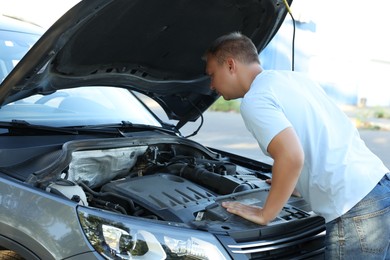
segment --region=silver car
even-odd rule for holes
[[[159,1],[145,0],[85,0],[73,7],[44,33],[29,26],[15,27],[2,20],[0,30],[0,66],[1,72],[0,107],[0,260],[18,256],[27,259],[296,259],[323,259],[325,226],[323,218],[313,214],[304,198],[292,196],[278,217],[267,226],[260,226],[228,213],[220,206],[222,201],[233,199],[261,206],[268,194],[269,187],[265,179],[272,177],[272,165],[208,147],[189,139],[201,126],[197,120],[219,96],[209,88],[209,79],[204,72],[203,52],[216,37],[231,31],[241,31],[252,39],[260,52],[274,36],[286,16],[288,2],[269,0],[254,1],[242,0],[186,0]],[[185,135],[180,131],[185,124],[194,124],[193,134]]]

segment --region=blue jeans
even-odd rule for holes
[[[326,259],[352,259],[357,260],[362,259],[366,260],[381,259],[390,260],[390,172],[382,178],[382,179],[370,193],[349,211],[340,217],[326,224],[327,233],[326,238],[326,248],[325,255]]]

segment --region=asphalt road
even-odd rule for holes
[[[254,159],[272,163],[271,159],[264,156],[258,146],[256,141],[246,129],[240,115],[236,113],[222,112],[206,112],[204,115],[204,123],[197,135],[190,138],[207,146],[225,150]],[[384,163],[390,169],[390,131],[370,130],[359,130],[361,136],[368,146]],[[184,135],[190,135],[200,124],[200,120],[189,124],[181,130]]]

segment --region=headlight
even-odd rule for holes
[[[190,229],[156,223],[156,221],[142,220],[100,211],[92,210],[79,207],[79,213],[80,223],[88,240],[96,250],[107,259],[195,259],[210,259],[214,260],[223,259],[230,259],[225,250],[217,239],[209,233]]]

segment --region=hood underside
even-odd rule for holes
[[[209,79],[204,73],[205,64],[201,57],[214,39],[229,32],[239,31],[252,39],[260,53],[274,36],[286,16],[287,10],[283,1],[267,0],[175,0],[166,1],[146,0],[84,0],[71,9],[52,26],[34,46],[3,82],[0,89],[0,104],[3,105],[33,94],[50,94],[58,89],[82,86],[103,85],[124,87],[142,92],[153,98],[163,107],[169,118],[179,120],[180,127],[189,121],[195,121],[219,96],[209,89]]]

